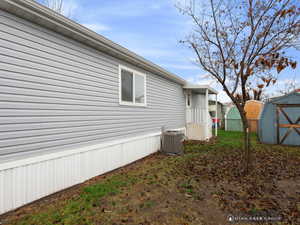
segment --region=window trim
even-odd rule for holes
[[[130,68],[126,66],[120,65],[119,66],[119,104],[121,105],[132,106],[147,107],[147,98],[146,81],[146,74],[140,72],[136,70]],[[121,73],[122,69],[132,73],[133,75],[133,101],[131,102],[123,101],[122,98],[122,75]],[[144,101],[145,99],[144,103],[136,103],[135,100],[135,76],[142,76],[144,79]]]

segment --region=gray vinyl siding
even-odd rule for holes
[[[66,150],[149,133],[160,131],[162,126],[169,128],[179,128],[185,126],[185,100],[181,85],[154,74],[139,69],[51,31],[30,23],[0,10],[0,158],[4,156],[23,155],[27,153],[43,153]],[[125,106],[119,106],[119,64],[138,70],[146,74],[147,107]]]

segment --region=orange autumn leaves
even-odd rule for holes
[[[255,61],[255,66],[260,67],[258,66],[262,66],[262,67],[270,70],[270,69],[274,68],[278,71],[276,72],[279,73],[287,67],[289,67],[289,66],[294,69],[297,67],[297,62],[295,61],[290,60],[286,57],[280,56],[280,54],[278,53],[272,53],[272,54],[261,56]]]

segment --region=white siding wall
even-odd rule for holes
[[[192,96],[192,108],[198,108],[205,109],[206,105],[205,106],[206,98],[205,94],[199,94],[193,93]]]
[[[159,131],[162,125],[168,128],[184,127],[185,121],[185,102],[182,87],[175,83],[153,74],[144,71],[147,75],[147,108],[141,107],[119,106],[119,80],[118,69],[119,61],[72,40],[8,14],[0,11],[0,157],[15,153],[21,154],[67,150],[127,137]]]
[[[187,108],[186,111],[186,123],[195,123],[200,124],[207,123],[206,119],[210,117],[211,116],[207,113],[209,112],[205,109],[199,108]]]
[[[82,182],[88,179],[125,165],[150,154],[158,150],[160,146],[160,138],[159,133],[162,126],[169,128],[180,128],[185,126],[185,102],[182,87],[178,84],[151,73],[139,70],[147,74],[147,107],[119,106],[119,80],[118,67],[120,63],[132,68],[132,66],[101,53],[72,40],[8,14],[0,10],[0,200],[0,214],[16,208],[50,194]]]
[[[187,130],[188,138],[190,139],[203,140],[207,140],[207,139],[212,137],[212,121],[209,112],[209,110],[206,104],[207,102],[206,95],[204,94],[192,93],[192,102],[191,107],[186,109],[186,116]]]
[[[83,182],[93,177],[107,172],[130,163],[136,160],[144,157],[158,150],[160,146],[160,134],[152,134],[150,135],[137,137],[130,140],[118,141],[120,143],[109,143],[96,146],[91,146],[88,148],[77,149],[73,151],[68,151],[69,154],[56,155],[54,154],[41,157],[36,157],[10,162],[0,164],[0,214],[4,213],[51,194],[69,187]]]

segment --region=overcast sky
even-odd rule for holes
[[[226,96],[218,86],[205,76],[206,73],[200,68],[194,65],[192,61],[195,56],[191,50],[178,42],[188,35],[192,27],[191,22],[179,13],[175,6],[176,0],[65,0],[65,10],[72,10],[72,18],[81,24],[138,54],[189,81],[202,84],[211,84],[222,93],[220,95],[221,102],[229,101]],[[280,80],[277,85],[270,91],[272,92],[280,86],[282,87],[289,80],[295,78],[300,82],[300,59],[299,52],[289,51],[290,55],[297,59],[299,67],[295,70],[284,70],[280,76]],[[188,0],[180,0],[183,2]]]

